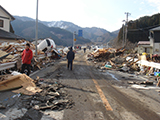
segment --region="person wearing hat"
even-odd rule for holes
[[[68,50],[70,50],[67,54],[68,65],[67,66],[68,70],[70,68],[71,71],[73,68],[73,61],[75,57],[75,53],[73,51],[71,46],[70,49]]]
[[[28,42],[25,47],[25,50],[23,50],[22,57],[22,62],[21,73],[25,73],[25,69],[27,69],[27,73],[28,77],[30,73],[30,66],[31,68],[30,64],[31,66],[31,61],[33,57],[33,53],[31,49],[30,50],[30,45]]]

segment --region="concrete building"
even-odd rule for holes
[[[150,30],[150,36],[149,37],[150,41],[150,45],[153,49],[152,53],[155,54],[160,54],[160,26],[155,28],[154,28]]]
[[[160,26],[149,30],[149,41],[139,41],[138,44],[138,53],[141,54],[144,52],[146,52],[146,53],[155,55],[156,54],[160,55]]]
[[[140,54],[144,53],[144,52],[148,54],[152,54],[153,51],[151,46],[150,45],[150,41],[139,41],[138,44],[138,53]]]

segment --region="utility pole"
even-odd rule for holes
[[[127,32],[128,22],[128,16],[132,14],[128,12],[125,12],[126,16],[125,27],[126,27],[125,36],[125,46],[126,44],[127,38],[127,34],[128,30]]]
[[[123,49],[125,45],[124,37],[125,33],[124,32],[124,28],[125,26],[123,22]]]
[[[37,56],[37,46],[38,34],[38,0],[37,0],[37,4],[36,13],[36,26],[35,33],[36,31],[35,41],[36,43],[35,42],[36,49],[36,51],[35,55]]]
[[[75,39],[76,31],[74,31],[73,34],[73,49],[74,49],[76,38]]]

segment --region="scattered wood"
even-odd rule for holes
[[[158,87],[160,87],[160,79],[157,84]]]
[[[129,67],[134,64],[138,62],[139,60],[140,59],[136,60],[135,62],[133,61],[127,66]]]

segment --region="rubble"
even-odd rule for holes
[[[21,104],[20,106],[29,110],[31,109],[40,110],[48,110],[46,109],[54,110],[58,110],[69,109],[73,107],[74,103],[71,98],[67,93],[65,89],[65,86],[60,83],[57,82],[52,79],[47,79],[43,78],[43,79],[37,76],[38,77],[34,80],[24,74],[19,74],[21,75],[17,75],[9,77],[8,79],[0,82],[0,89],[2,90],[6,90],[16,88],[22,86],[20,87],[22,88],[11,91],[19,94],[17,94],[12,96],[13,97],[8,98],[1,102],[1,103],[5,102],[6,106],[2,104],[0,104],[0,109],[5,109],[9,107],[11,107],[11,102],[9,101],[9,103],[6,103],[7,101],[12,99],[18,97],[18,98],[20,97],[19,101]],[[14,99],[13,104],[14,105],[16,101]],[[13,82],[14,80],[15,82],[15,83]]]
[[[6,109],[6,107],[4,105],[0,104],[0,109]]]
[[[21,89],[15,90],[12,92],[19,93],[20,93],[28,95],[32,95],[38,92],[39,92],[43,91],[37,87],[36,86],[34,82],[33,82],[34,80],[29,77],[28,76],[24,74],[20,74],[20,75],[11,76],[7,79],[0,82],[0,91],[13,90],[11,89],[19,88]],[[21,88],[19,87],[23,87]]]
[[[9,70],[13,70],[20,71],[21,67],[21,54],[25,48],[26,43],[28,43],[28,41],[22,40],[18,40],[18,41],[13,43],[5,42],[1,44],[0,45],[0,75],[8,73],[10,73]],[[54,65],[55,59],[62,57],[64,57],[64,53],[63,52],[61,53],[56,49],[56,45],[55,45],[54,41],[48,38],[41,41],[41,42],[38,46],[38,54],[36,57],[35,52],[35,45],[32,43],[30,43],[30,47],[33,52],[33,57],[31,70],[33,71],[37,71],[35,70],[40,69],[47,66]],[[42,44],[47,40],[50,41],[45,44]],[[48,45],[46,47],[46,50],[44,45]],[[43,48],[45,48],[44,49],[40,49]],[[45,49],[45,51],[43,50]]]
[[[106,49],[102,48],[104,49],[98,49],[88,54],[87,60],[94,63],[95,67],[103,72],[105,70],[114,70],[131,73],[136,75],[140,75],[155,76],[156,79],[157,77],[158,84],[157,82],[157,86],[160,86],[160,82],[159,77],[160,79],[159,75],[160,63],[153,62],[151,58],[146,57],[146,54],[140,55],[134,52],[129,52],[124,49],[120,48],[118,49],[110,48]],[[151,82],[146,81],[141,83],[142,84],[149,85],[153,85],[153,81]],[[131,84],[132,82],[128,83]],[[138,84],[140,83],[135,83]]]
[[[64,90],[65,86],[59,83],[55,82],[52,82],[54,81],[50,79],[47,79],[43,80],[43,83],[39,81],[37,84],[38,87],[42,89],[42,91],[34,95],[30,96],[24,96],[22,99],[22,101],[26,108],[31,109],[29,108],[33,108],[37,110],[47,110],[45,109],[57,110],[68,109],[73,107],[74,103],[69,97]]]
[[[153,85],[153,81],[128,81],[128,84],[132,84],[143,85]]]

